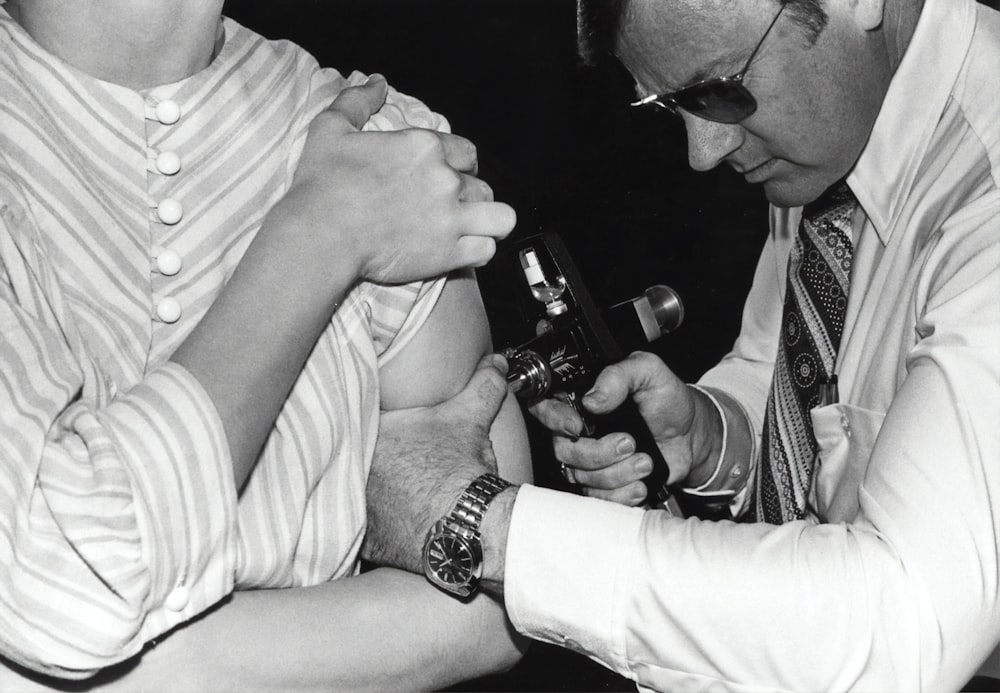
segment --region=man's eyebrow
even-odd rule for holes
[[[748,56],[742,55],[735,51],[730,51],[725,54],[718,56],[695,71],[680,88],[709,79],[730,76],[737,70],[742,70]]]
[[[644,98],[654,93],[666,94],[675,92],[698,83],[709,79],[730,76],[737,70],[742,69],[745,63],[746,56],[742,56],[733,50],[713,59],[690,74],[685,81],[674,88],[670,88],[655,92],[644,88],[637,81],[633,86],[638,100]]]

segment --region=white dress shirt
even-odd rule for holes
[[[839,357],[840,402],[811,411],[821,454],[810,494],[810,518],[780,526],[687,520],[531,487],[522,488],[515,503],[507,550],[505,597],[512,620],[521,632],[579,650],[651,690],[950,690],[964,685],[1000,641],[1000,186],[1000,14],[969,0],[927,0],[909,48],[895,75],[868,144],[848,181],[864,212],[855,217],[855,249],[848,309]],[[759,437],[777,348],[787,262],[801,210],[773,209],[771,234],[761,255],[735,349],[699,381],[736,398]]]

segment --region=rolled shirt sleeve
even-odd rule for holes
[[[12,493],[5,518],[2,564],[0,634],[6,651],[28,668],[63,677],[82,677],[137,653],[146,642],[207,608],[231,591],[236,551],[235,524],[236,495],[227,443],[216,411],[201,387],[182,367],[167,363],[101,411],[74,400],[72,388],[62,390],[68,397],[44,396],[47,383],[40,382],[57,365],[38,354],[45,367],[28,371],[7,369],[12,353],[9,333],[2,340],[4,419],[0,427],[4,450],[3,486]]]

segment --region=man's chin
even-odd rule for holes
[[[762,183],[766,199],[774,206],[787,208],[803,206],[817,199],[834,182],[821,182],[806,176],[790,179],[779,177],[770,178]]]

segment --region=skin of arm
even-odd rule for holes
[[[196,639],[180,652],[188,658],[208,643],[217,651],[205,675],[226,681],[240,680],[240,690],[339,690],[433,689],[511,667],[521,657],[526,641],[515,633],[506,618],[502,604],[484,594],[464,604],[438,591],[421,576],[384,568],[316,588],[235,594],[232,601],[213,614],[172,637]],[[491,348],[485,313],[472,270],[453,272],[427,321],[407,345],[379,370],[383,410],[430,406],[450,398],[464,386],[479,358]],[[523,420],[513,397],[507,399],[490,432],[502,476],[518,482],[531,481],[530,460]],[[240,649],[219,648],[218,642],[240,641]],[[220,657],[226,661],[223,675],[215,667]],[[393,498],[380,499],[391,506]],[[254,634],[248,642],[243,633]],[[159,655],[155,649],[147,657]]]
[[[505,669],[517,662],[527,644],[507,622],[502,604],[484,594],[464,604],[430,585],[423,576],[381,567],[352,578],[305,588],[237,592],[218,608],[176,630],[146,651],[138,663],[132,662],[99,675],[88,690],[115,691],[154,690],[168,682],[172,690],[313,691],[344,690],[373,691],[434,689]],[[430,405],[447,398],[464,385],[476,362],[491,345],[485,315],[472,271],[462,271],[450,278],[428,320],[410,342],[381,369],[384,406],[393,407]],[[530,458],[520,409],[510,397],[490,430],[502,474],[518,482],[530,481]],[[69,684],[23,678],[17,690],[65,690]]]

